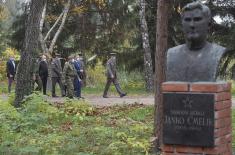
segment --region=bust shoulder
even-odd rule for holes
[[[211,52],[217,56],[220,57],[224,55],[227,50],[226,48],[215,43],[211,43],[211,48],[210,52]]]
[[[183,51],[182,49],[184,48],[185,44],[181,44],[183,45],[179,45],[168,49],[167,53],[170,54],[178,54]]]
[[[203,81],[216,81],[218,69],[219,64],[220,66],[221,59],[224,55],[226,51],[226,48],[214,43],[211,43],[207,42],[207,43],[203,48],[196,51],[192,51],[187,48],[186,44],[183,44],[169,49],[167,55],[167,62],[166,77],[167,81],[186,81],[190,82]]]

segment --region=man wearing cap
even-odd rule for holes
[[[62,70],[61,63],[58,57],[57,57],[55,52],[52,52],[51,70],[52,87],[52,97],[56,97],[55,90],[56,83],[58,83],[60,87],[61,91],[61,95],[64,96],[65,96],[65,93],[61,79],[62,77]]]
[[[80,68],[79,76],[82,81],[81,82],[81,87],[84,86],[85,86],[85,79],[86,77],[85,66],[83,58],[83,56],[80,52],[79,56],[79,60]]]
[[[74,58],[73,56],[69,56],[68,59],[68,60],[65,64],[63,71],[63,82],[65,86],[66,84],[67,97],[72,98],[73,98],[74,94],[74,80],[77,75],[76,70],[74,66]]]
[[[121,89],[117,79],[117,75],[116,62],[116,53],[110,53],[110,57],[108,61],[107,60],[106,68],[106,72],[107,80],[103,95],[104,98],[108,98],[107,96],[108,90],[111,84],[112,83],[113,83],[116,89],[120,96],[121,97],[122,97],[126,96],[126,92],[125,94]]]

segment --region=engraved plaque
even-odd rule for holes
[[[192,146],[213,147],[214,145],[214,94],[200,94],[194,93],[196,94],[188,93],[164,93],[163,96],[164,109],[163,136],[163,144],[175,144]]]

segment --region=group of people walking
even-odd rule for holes
[[[84,67],[84,63],[82,60],[81,55],[69,56],[66,61],[63,68],[62,67],[60,59],[56,53],[52,51],[51,55],[52,59],[48,60],[46,55],[42,55],[41,58],[36,61],[34,65],[33,78],[34,83],[33,84],[33,88],[35,83],[37,84],[36,90],[42,91],[45,96],[47,93],[47,89],[48,77],[51,76],[51,93],[52,97],[57,97],[56,92],[56,84],[58,84],[60,88],[61,94],[62,97],[66,96],[70,98],[76,97],[78,98],[82,98],[81,93],[82,82],[85,76]],[[110,86],[113,83],[121,98],[127,95],[127,93],[123,92],[117,79],[116,58],[116,53],[110,53],[110,57],[107,62],[106,67],[106,72],[107,80],[103,94],[103,98],[108,98],[107,94]],[[15,62],[12,56],[7,63],[6,67],[8,80],[8,92],[11,93],[11,86],[15,76],[16,68]],[[50,74],[49,71],[49,64],[50,66]]]
[[[60,59],[57,56],[53,51],[52,55],[51,66],[51,70],[52,90],[52,97],[56,97],[56,90],[55,92],[56,84],[58,83],[60,87],[62,97],[66,96],[70,98],[76,97],[78,98],[82,98],[81,94],[81,90],[82,82],[84,75],[84,64],[79,55],[73,56],[69,56],[66,61],[63,70],[62,68]]]

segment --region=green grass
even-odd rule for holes
[[[8,93],[8,87],[7,80],[3,80],[5,81],[0,82],[0,94],[4,94]],[[13,83],[12,88],[13,91],[15,88],[15,83]]]
[[[152,135],[153,127],[153,107],[151,106],[146,107],[141,105],[118,106],[102,108],[95,108],[90,106],[86,103],[78,100],[67,100],[64,105],[57,105],[53,106],[44,100],[42,95],[38,94],[33,94],[26,98],[23,108],[17,110],[7,102],[1,102],[0,117],[0,121],[5,123],[0,123],[0,154],[23,154],[51,154],[62,155],[66,154],[91,155],[95,154],[104,155],[122,155],[126,154],[131,155],[138,155],[151,154],[151,144],[149,140]]]

